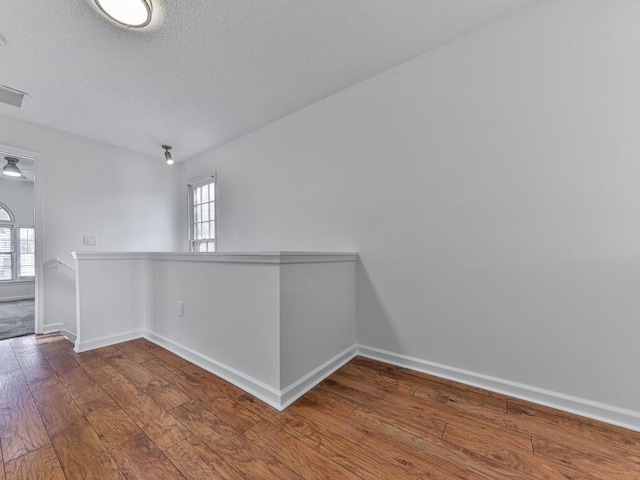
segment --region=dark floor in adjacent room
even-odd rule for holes
[[[0,340],[34,333],[34,299],[22,300],[4,302],[0,302]]]

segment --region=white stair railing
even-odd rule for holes
[[[44,263],[45,268],[46,267],[52,267],[59,268],[59,266],[63,266],[71,270],[71,271],[75,271],[75,268],[61,259],[59,258],[55,258],[53,259],[48,261]]]

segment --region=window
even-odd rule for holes
[[[189,185],[189,228],[190,250],[193,252],[214,252],[216,249],[216,229],[215,206],[216,192],[215,175],[193,184]]]
[[[0,221],[5,222],[13,222],[13,218],[11,213],[4,206],[0,204]]]
[[[29,279],[35,277],[35,229],[31,226],[14,227],[14,217],[10,210],[5,206],[0,203],[0,281],[13,281],[21,279]]]
[[[0,228],[0,281],[9,281],[13,279],[14,263],[13,238],[13,226],[1,225]]]
[[[32,227],[21,227],[18,229],[19,233],[19,277],[22,278],[35,277],[35,229]]]

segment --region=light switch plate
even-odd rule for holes
[[[87,245],[97,245],[97,235],[95,234],[85,234],[84,237],[84,244]]]

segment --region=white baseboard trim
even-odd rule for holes
[[[564,411],[636,431],[640,431],[640,412],[618,407],[483,374],[361,345],[354,345],[346,349],[295,382],[280,390],[168,338],[147,330],[137,330],[115,335],[80,342],[73,333],[65,330],[63,324],[50,324],[43,326],[43,334],[58,331],[75,342],[78,353],[143,337],[246,391],[278,410],[282,411],[315,386],[358,355],[439,377]]]
[[[143,330],[136,330],[122,333],[98,338],[86,341],[76,338],[74,350],[79,353],[107,346],[132,340],[143,336]]]
[[[60,331],[64,328],[64,324],[62,323],[56,323],[52,324],[46,324],[42,326],[42,334],[47,334],[56,332]]]
[[[77,339],[77,335],[74,333],[66,329],[61,329],[60,332],[61,334],[75,344],[75,343]]]
[[[453,367],[370,347],[358,345],[358,355],[435,376],[491,391],[589,418],[636,431],[640,431],[640,412],[625,409],[577,397],[543,389],[536,387]]]
[[[76,334],[64,328],[64,323],[56,323],[54,324],[43,325],[41,334],[48,334],[58,332],[75,344],[77,338]]]
[[[231,383],[236,386],[260,399],[271,406],[279,410],[284,409],[281,405],[281,395],[279,390],[233,368],[200,353],[188,347],[148,330],[144,332],[144,338],[170,351],[196,365]]]
[[[1,302],[7,302],[23,300],[30,300],[35,298],[33,294],[29,295],[22,295],[7,297],[3,297],[0,301]]]
[[[260,399],[271,406],[281,411],[294,402],[312,388],[354,358],[357,354],[357,345],[351,346],[282,390],[270,386],[225,364],[200,353],[188,347],[163,336],[148,330],[137,330],[86,341],[79,341],[74,333],[64,329],[62,323],[45,326],[46,332],[59,331],[75,343],[75,351],[79,353],[143,337],[152,342],[199,366]]]
[[[357,356],[357,345],[353,345],[337,355],[285,388],[280,393],[280,410],[283,410],[293,403],[314,387],[340,368]]]

